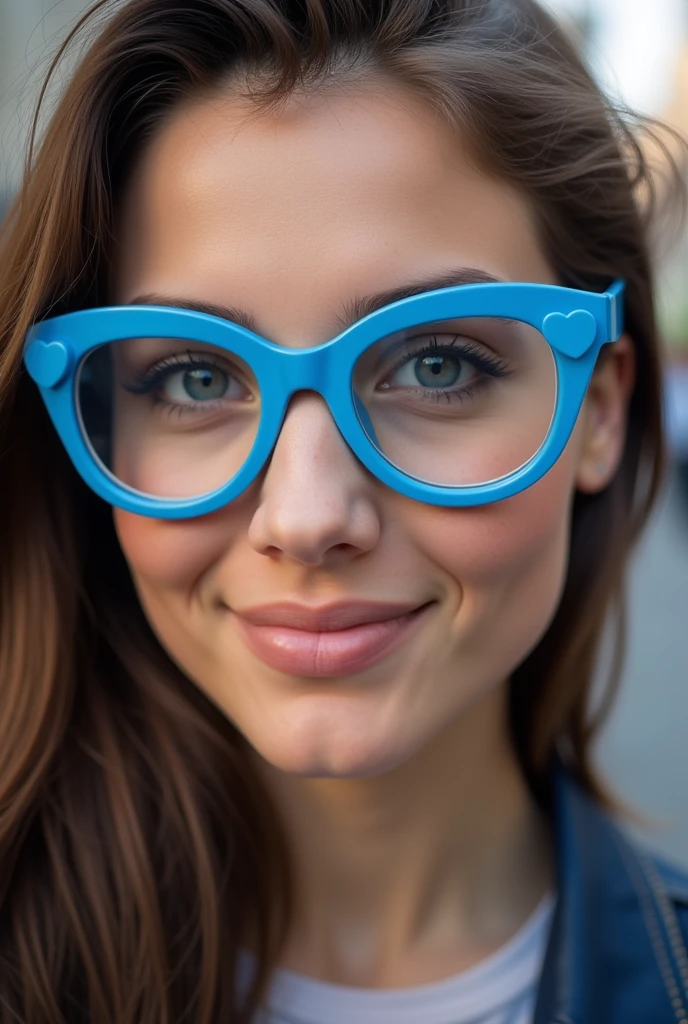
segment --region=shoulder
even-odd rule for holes
[[[688,909],[688,868],[683,868],[674,863],[659,856],[648,854],[653,864],[672,899],[679,904]]]
[[[637,859],[642,866],[646,880],[655,898],[655,902],[659,909],[683,969],[688,973],[688,953],[685,949],[688,945],[688,870],[667,857],[649,850],[644,843],[626,836],[626,842],[633,850]],[[688,975],[683,981],[688,984]]]
[[[557,808],[560,844],[560,857],[571,893],[587,890],[594,893],[596,920],[604,917],[629,938],[632,930],[638,939],[644,932],[656,950],[659,944],[679,961],[688,994],[688,869],[670,858],[654,852],[632,831],[628,822],[597,802],[563,773],[560,778]]]
[[[556,848],[559,886],[558,923],[553,935],[538,1024],[547,1024],[553,1017],[577,1024],[665,1024],[688,1023],[688,872],[669,858],[653,853],[625,819],[601,804],[572,779],[560,773],[556,801]]]
[[[688,1022],[688,871],[666,857],[653,853],[622,817],[597,801],[571,778],[560,772],[555,802],[557,875],[560,892],[542,981],[536,1022],[547,1024],[554,1018],[573,1024],[674,1024],[679,1020]]]
[[[670,860],[656,854],[646,853],[645,855],[650,863],[650,870],[656,872],[657,876],[681,923],[684,936],[688,941],[688,869],[679,866]]]

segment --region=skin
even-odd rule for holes
[[[632,345],[624,336],[596,375],[570,443],[552,471],[528,490],[501,503],[470,509],[442,509],[403,498],[374,479],[347,448],[320,397],[303,392],[293,400],[271,461],[253,485],[232,504],[205,518],[179,522],[154,520],[115,510],[115,526],[149,622],[169,654],[248,739],[256,765],[280,809],[293,851],[300,905],[281,964],[323,980],[352,985],[398,987],[439,980],[475,963],[510,939],[553,883],[551,842],[519,771],[505,725],[508,676],[542,637],[556,609],[565,578],[572,497],[577,488],[592,492],[607,484],[621,455],[633,365]],[[116,302],[151,293],[240,306],[253,314],[257,332],[283,346],[311,347],[339,333],[342,306],[359,297],[461,266],[478,267],[507,280],[558,283],[538,241],[531,209],[519,192],[479,167],[466,143],[419,100],[390,83],[368,81],[355,88],[293,98],[278,112],[254,116],[230,87],[177,109],[151,141],[131,179],[122,212]],[[337,679],[300,679],[269,668],[250,653],[229,611],[281,599],[319,605],[346,598],[436,603],[420,628],[396,651],[371,668]]]

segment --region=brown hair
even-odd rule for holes
[[[565,744],[570,769],[593,796],[606,799],[589,761],[591,683],[604,615],[622,607],[622,582],[628,551],[651,509],[661,470],[660,374],[646,227],[654,188],[631,122],[605,102],[564,33],[530,0],[186,0],[99,0],[71,36],[105,18],[60,99],[39,147],[32,144],[25,180],[4,227],[0,255],[0,698],[0,1021],[114,1024],[249,1021],[265,989],[288,928],[294,896],[288,851],[275,809],[248,764],[245,739],[168,658],[146,623],[114,533],[109,509],[80,481],[53,432],[36,389],[21,370],[23,336],[33,319],[104,303],[112,258],[116,203],[137,153],[173,104],[241,73],[257,103],[277,103],[294,89],[372,72],[401,80],[470,132],[486,164],[531,197],[545,251],[564,284],[602,290],[616,276],[627,280],[626,323],[637,350],[638,370],[623,461],[612,483],[598,496],[575,496],[568,576],[558,613],[540,644],[515,672],[510,686],[513,741],[535,797],[548,807],[548,764],[556,744]],[[251,934],[260,966],[243,1008],[233,983],[238,947]]]

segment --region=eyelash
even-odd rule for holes
[[[482,347],[470,342],[457,346],[458,334],[450,344],[439,344],[435,335],[429,343],[418,349],[404,354],[393,366],[387,377],[393,376],[400,368],[424,356],[448,353],[466,361],[481,371],[484,376],[457,390],[429,389],[420,386],[416,389],[404,388],[426,401],[461,401],[472,396],[476,390],[489,384],[491,380],[504,378],[510,374],[508,364],[494,356],[488,356]],[[223,372],[229,373],[220,360],[206,353],[199,355],[187,350],[185,353],[172,355],[158,362],[147,370],[137,383],[123,383],[124,389],[134,395],[152,394],[155,406],[165,406],[170,413],[176,412],[179,416],[195,412],[193,404],[185,405],[172,403],[154,393],[154,389],[166,379],[170,374],[190,366],[202,369],[220,368]]]
[[[194,413],[195,409],[192,404],[184,405],[167,401],[153,390],[173,373],[192,366],[196,369],[219,369],[233,377],[237,376],[224,366],[221,360],[207,353],[200,355],[188,350],[186,352],[173,355],[161,360],[145,371],[137,383],[123,383],[122,387],[128,392],[135,395],[152,394],[154,406],[164,406],[171,415],[174,411],[180,416]],[[211,403],[204,403],[206,410]]]
[[[460,336],[456,335],[450,344],[438,344],[436,334],[431,342],[419,349],[407,353],[397,361],[387,376],[391,377],[403,366],[426,355],[433,355],[449,353],[467,361],[487,375],[458,390],[426,389],[420,386],[416,389],[404,389],[420,396],[422,400],[433,401],[444,399],[448,402],[455,400],[461,401],[472,396],[476,390],[489,384],[491,380],[501,379],[510,375],[511,371],[505,361],[486,354],[483,348],[472,342],[465,343],[457,348],[454,343]]]

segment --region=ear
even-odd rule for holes
[[[592,494],[602,490],[611,480],[617,471],[624,449],[629,402],[635,380],[635,348],[629,336],[624,334],[616,341],[603,348],[592,376],[581,412],[582,426],[578,463],[575,477],[578,490]]]

